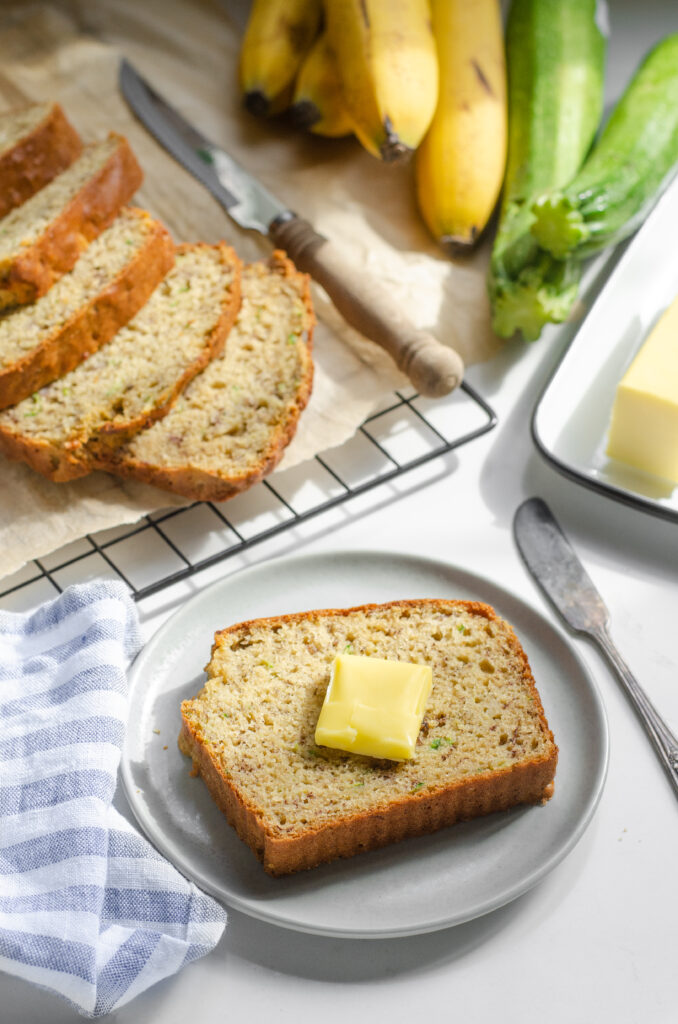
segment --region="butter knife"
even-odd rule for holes
[[[560,615],[571,629],[592,639],[600,648],[610,663],[649,736],[677,796],[678,794],[678,740],[653,705],[616,648],[608,632],[609,611],[547,505],[541,498],[530,498],[519,507],[514,518],[514,534],[518,548],[528,569]]]
[[[353,266],[331,242],[315,231],[311,224],[290,210],[242,168],[221,148],[213,143],[192,126],[145,81],[126,59],[120,63],[119,82],[122,93],[133,112],[160,144],[207,188],[237,224],[269,237],[275,246],[284,249],[297,266],[323,286],[336,307],[350,325],[386,350],[419,393],[433,398],[449,393],[462,381],[464,367],[460,356],[429,333],[414,326],[378,281]]]

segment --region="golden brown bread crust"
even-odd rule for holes
[[[77,132],[67,119],[59,105],[54,103],[41,123],[0,157],[0,218],[5,216],[11,209],[22,204],[64,170],[81,154],[82,142]]]
[[[0,427],[0,452],[11,461],[22,461],[47,478],[57,482],[72,480],[88,474],[90,470],[86,463],[71,458],[68,452],[25,436],[12,434]]]
[[[524,803],[543,803],[552,796],[558,753],[526,655],[513,630],[509,627],[510,643],[521,663],[523,681],[530,690],[540,722],[551,743],[551,752],[520,764],[465,778],[422,794],[410,794],[375,809],[316,827],[308,827],[299,835],[281,836],[265,825],[258,810],[242,796],[221,769],[217,755],[186,716],[182,704],[182,726],[178,742],[181,751],[193,759],[193,771],[203,778],[213,799],[244,842],[250,846],[269,874],[276,876],[310,868],[340,858],[345,858],[414,836],[427,834],[449,825]],[[239,623],[216,634],[212,652],[235,631],[248,627],[266,627],[303,620],[309,617],[338,616],[381,608],[385,609],[426,605],[439,608],[455,605],[489,620],[501,621],[492,607],[480,602],[419,600],[391,602],[381,606],[372,604],[348,609],[328,609]]]
[[[278,465],[287,446],[295,435],[300,414],[306,406],[311,395],[313,379],[313,361],[309,358],[305,377],[300,384],[293,412],[271,438],[268,448],[256,465],[251,471],[238,477],[223,478],[191,466],[177,467],[165,467],[134,459],[123,451],[118,457],[113,451],[109,461],[101,461],[97,467],[123,477],[136,479],[195,501],[222,501],[230,498],[259,482]],[[302,298],[309,321],[307,347],[310,358],[312,350],[313,331],[316,321],[312,305],[309,275],[301,273],[282,251],[276,249],[269,259],[269,266],[284,277],[295,277],[302,286]]]
[[[116,447],[167,414],[190,381],[207,366],[209,362],[223,350],[229,332],[237,316],[241,299],[241,262],[234,249],[223,242],[213,246],[205,243],[182,244],[177,247],[176,253],[191,249],[218,249],[222,263],[232,269],[232,280],[228,293],[224,298],[218,320],[210,333],[201,353],[177,380],[166,402],[134,420],[122,425],[107,423],[89,445],[92,468],[100,468],[95,461],[99,459],[105,462]]]
[[[149,223],[150,229],[143,245],[113,282],[53,332],[51,336],[15,363],[0,371],[0,410],[15,404],[67,373],[104,344],[136,314],[174,263],[175,246],[167,229],[145,211],[136,211]]]
[[[47,291],[55,280],[74,266],[80,253],[111,223],[122,207],[140,186],[143,176],[141,169],[126,139],[114,133],[109,133],[120,143],[104,165],[70,201],[35,244],[27,247],[13,260],[0,267],[0,309],[33,302]]]
[[[240,302],[240,272],[241,262],[232,248],[221,242],[216,248],[201,242],[196,245],[181,245],[176,248],[176,253],[199,247],[219,249],[222,261],[232,268],[233,274],[231,287],[222,307],[220,317],[211,332],[199,358],[194,361],[176,382],[165,403],[120,426],[106,423],[97,434],[83,443],[75,441],[61,447],[45,440],[38,440],[10,432],[0,427],[0,451],[12,461],[24,461],[35,470],[55,482],[65,482],[81,477],[98,468],[104,468],[109,464],[115,445],[123,442],[167,413],[189,381],[223,348],[227,335],[236,317]]]

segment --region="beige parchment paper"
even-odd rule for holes
[[[117,88],[118,61],[123,53],[190,121],[219,143],[293,209],[307,217],[344,250],[354,264],[379,278],[412,320],[458,350],[467,364],[488,359],[500,344],[491,332],[484,282],[488,255],[487,246],[466,262],[453,262],[440,253],[421,223],[415,208],[412,167],[384,167],[353,140],[323,140],[297,133],[282,123],[257,121],[241,110],[236,81],[238,50],[248,4],[214,0],[56,0],[52,3],[6,2],[0,5],[0,110],[50,97],[59,101],[86,141],[115,130],[127,135],[146,175],[135,201],[163,220],[177,241],[229,239],[244,260],[257,259],[271,250],[266,240],[236,228],[216,201],[154,141],[129,111]],[[185,502],[154,488],[97,473],[69,484],[52,484],[23,466],[0,458],[0,577],[13,572],[26,563],[88,533],[135,521],[148,512]],[[313,396],[280,468],[286,469],[346,440],[384,396],[406,382],[382,351],[346,326],[320,288],[313,288],[318,323],[314,346],[315,376]]]

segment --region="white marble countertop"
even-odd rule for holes
[[[676,943],[678,804],[644,732],[606,664],[586,641],[571,638],[599,686],[608,716],[611,746],[608,778],[597,812],[579,844],[539,885],[504,908],[456,928],[408,938],[367,941],[317,937],[269,926],[232,910],[225,934],[215,951],[144,994],[107,1020],[183,1024],[196,1012],[201,1020],[294,1021],[316,1018],[332,1024],[351,1018],[409,1022],[418,1012],[434,1017],[570,1024],[670,1024],[677,1016]],[[556,622],[520,561],[511,536],[512,515],[526,496],[545,497],[575,546],[611,611],[611,634],[642,685],[675,730],[678,726],[675,632],[678,615],[678,526],[603,498],[557,474],[534,450],[529,428],[532,409],[566,342],[565,332],[553,330],[532,346],[510,344],[496,361],[470,370],[467,378],[496,409],[500,423],[491,433],[402,478],[396,491],[382,486],[368,499],[349,502],[340,518],[329,514],[289,531],[140,604],[143,627],[149,637],[187,596],[206,583],[281,553],[378,547],[436,557],[497,581]],[[674,3],[613,3],[610,94],[617,94],[627,70],[657,36],[678,26]],[[82,1019],[56,997],[0,974],[0,1019],[11,1024],[63,1023]]]

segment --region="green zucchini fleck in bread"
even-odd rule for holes
[[[240,303],[240,262],[232,249],[224,244],[213,246],[198,244],[178,247],[175,265],[163,279],[139,312],[106,344],[69,373],[18,404],[0,413],[0,449],[10,458],[21,459],[51,479],[60,482],[90,473],[103,453],[167,413],[185,386],[222,347]]]
[[[127,445],[109,451],[99,466],[124,476],[136,478],[196,500],[223,500],[256,483],[275,467],[294,434],[299,416],[309,399],[313,374],[311,344],[314,322],[307,275],[299,273],[283,253],[275,252],[269,259],[244,267],[242,275],[242,306],[224,349],[191,383],[167,417],[134,437]]]
[[[0,318],[0,409],[16,404],[69,371],[107,342],[142,306],[174,263],[174,245],[165,227],[143,210],[127,207],[102,234],[88,246],[73,268],[56,281],[46,294],[30,305],[18,307]]]

